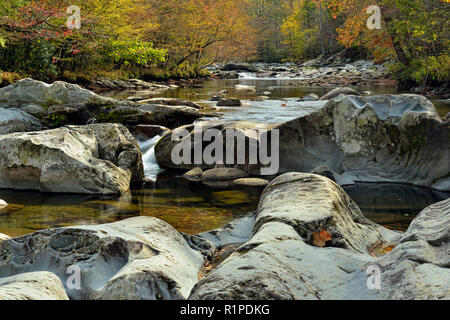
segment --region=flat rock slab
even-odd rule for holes
[[[244,178],[248,176],[248,174],[242,170],[235,168],[216,168],[205,171],[202,175],[202,179],[204,182],[217,181],[232,181],[240,178]]]
[[[5,234],[0,233],[0,242],[4,240],[12,239],[11,238],[11,237]]]
[[[106,299],[111,300],[170,300],[187,298],[192,288],[198,280],[198,273],[203,269],[204,257],[190,247],[182,235],[164,221],[149,217],[138,217],[111,224],[70,228],[51,229],[4,241],[0,245],[0,277],[39,271],[51,271],[60,278],[70,298],[78,300]],[[81,279],[79,288],[72,288],[71,276],[74,269],[79,270]]]

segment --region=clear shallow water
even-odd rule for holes
[[[43,229],[57,227],[107,223],[141,215],[152,216],[165,220],[180,231],[193,234],[214,229],[225,225],[238,217],[249,214],[257,208],[261,188],[247,188],[239,187],[216,189],[176,177],[178,173],[170,172],[162,173],[156,163],[152,148],[158,137],[149,141],[140,142],[146,175],[150,180],[158,180],[151,188],[133,191],[128,195],[118,199],[76,195],[60,195],[0,190],[0,198],[8,202],[9,206],[0,210],[0,233],[17,236]],[[196,101],[206,106],[215,104],[207,101],[222,90],[229,90],[228,96],[243,99],[246,106],[221,109],[222,114],[218,119],[259,121],[273,123],[290,120],[319,108],[322,103],[300,103],[297,99],[311,93],[321,96],[332,89],[321,87],[297,87],[288,85],[289,80],[219,80],[205,82],[202,88],[182,88],[166,91],[162,96],[179,98]],[[360,184],[345,189],[361,208],[364,214],[374,221],[393,229],[404,230],[421,210],[431,204],[448,198],[450,194],[440,193],[425,189],[402,185],[386,184]],[[370,91],[374,94],[397,93],[394,87],[387,86],[355,87],[361,91]],[[251,94],[233,89],[236,84],[256,85],[258,92]],[[133,92],[127,91],[105,93],[105,95],[123,98],[130,96]],[[271,91],[270,100],[262,101],[253,101],[258,95],[266,95],[264,91]],[[445,105],[439,105],[440,113],[444,115],[449,111]]]
[[[9,206],[0,210],[0,232],[13,236],[19,236],[43,229],[58,227],[107,223],[141,215],[157,217],[167,222],[182,232],[193,234],[221,227],[239,217],[249,214],[257,209],[262,188],[251,188],[239,187],[216,189],[164,173],[158,176],[158,180],[153,187],[141,190],[134,190],[128,195],[118,199],[76,195],[60,195],[0,190],[0,198],[8,202]],[[406,230],[413,219],[421,210],[431,204],[445,199],[450,195],[410,186],[389,184],[361,184],[344,188],[361,208],[365,216],[376,222],[396,230]]]
[[[0,198],[5,200],[10,206],[0,210],[0,232],[13,236],[17,236],[33,232],[42,229],[67,226],[100,224],[113,222],[140,215],[156,217],[165,220],[180,231],[193,234],[214,229],[225,225],[238,217],[248,214],[256,210],[261,189],[249,188],[233,188],[215,189],[177,177],[172,174],[161,174],[154,186],[140,190],[134,190],[129,194],[118,199],[107,197],[100,197],[76,195],[59,195],[7,190],[0,190]]]

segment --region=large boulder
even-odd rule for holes
[[[403,95],[355,96],[341,96],[330,101],[323,107],[291,121],[279,124],[267,124],[245,121],[206,121],[178,128],[161,139],[155,147],[157,161],[162,168],[191,169],[198,167],[205,169],[213,168],[217,163],[195,163],[193,158],[189,164],[183,163],[179,164],[173,163],[171,156],[173,148],[188,139],[191,143],[193,156],[195,147],[194,132],[195,127],[204,134],[208,129],[216,129],[223,133],[227,130],[232,130],[245,136],[246,143],[244,149],[234,149],[235,157],[239,153],[246,155],[245,164],[238,164],[239,168],[253,175],[259,175],[263,166],[259,163],[251,165],[248,157],[250,141],[256,142],[259,147],[263,136],[269,138],[273,129],[279,130],[279,147],[280,173],[293,171],[310,172],[319,167],[326,166],[334,175],[339,183],[348,184],[355,182],[377,182],[404,183],[428,187],[444,191],[450,191],[450,181],[448,161],[449,151],[449,135],[450,123],[442,121],[432,103],[422,96],[405,94]],[[179,139],[171,139],[186,129],[190,134]],[[255,129],[259,130],[267,133],[255,135]],[[210,143],[203,143],[203,152]]]
[[[141,152],[136,141],[125,127],[119,124],[94,124],[86,126],[70,126],[52,130],[27,133],[14,133],[0,136],[0,149],[4,152],[0,152],[0,188],[19,190],[38,190],[44,192],[93,194],[124,194],[130,189],[130,185],[142,185],[144,178]]]
[[[43,272],[36,272],[26,273],[10,277],[0,278],[0,300],[69,300],[69,299],[60,280],[54,273],[42,271]]]
[[[185,106],[197,109],[203,108],[199,105],[190,101],[185,100],[177,98],[165,98],[159,97],[157,98],[153,98],[142,100],[141,99],[140,103],[145,104],[168,105],[166,106]]]
[[[384,299],[449,299],[450,295],[447,285],[450,279],[450,273],[448,269],[449,256],[444,254],[448,246],[449,230],[448,225],[450,200],[425,210],[405,235],[388,230],[365,219],[357,206],[339,186],[327,178],[311,174],[289,173],[274,179],[262,195],[251,234],[250,239],[226,260],[196,285],[189,299],[247,299],[264,300],[269,299],[318,300],[331,299],[335,300]],[[379,289],[371,278],[373,270],[379,271],[381,282]],[[213,241],[214,235],[204,234]]]
[[[0,108],[0,135],[17,132],[23,132],[34,131],[42,129],[42,125],[38,119],[31,115],[23,111],[14,108],[8,109]]]
[[[171,131],[161,138],[155,147],[155,154],[159,165],[164,168],[185,169],[192,169],[199,167],[204,170],[215,168],[218,163],[205,163],[202,158],[202,163],[196,164],[194,157],[195,151],[198,143],[194,136],[199,133],[203,137],[210,130],[215,130],[221,134],[223,138],[224,152],[233,142],[235,145],[235,159],[234,164],[237,164],[240,169],[250,173],[260,174],[260,164],[250,164],[248,151],[247,149],[251,141],[259,145],[262,140],[262,136],[276,126],[275,124],[260,123],[245,121],[201,121],[191,125],[183,126]],[[191,161],[187,163],[185,162],[178,164],[173,162],[172,155],[174,148],[182,142],[191,144]],[[245,141],[245,145],[234,143],[235,139],[234,137],[227,138],[227,132],[243,138]],[[245,153],[245,163],[239,164],[236,155],[239,153]],[[203,142],[201,148],[203,153],[205,149],[210,143]],[[226,160],[225,152],[222,164]],[[182,133],[188,133],[187,135]]]
[[[362,97],[352,96],[341,96],[328,102],[325,107],[313,113],[282,124],[277,128],[280,132],[280,166],[282,172],[296,171],[307,172],[324,165],[341,176],[344,180],[360,182],[387,182],[412,184],[446,191],[450,190],[449,168],[448,164],[450,123],[442,121],[432,103],[422,96],[406,94],[404,95],[386,95]]]
[[[46,230],[5,241],[0,244],[0,277],[39,271],[51,271],[60,278],[69,297],[76,300],[84,299],[131,300],[171,300],[186,299],[194,285],[198,280],[198,273],[203,269],[204,256],[191,248],[181,234],[162,220],[150,217],[138,217],[111,224]],[[78,272],[79,281],[75,280]]]
[[[98,95],[77,85],[59,81],[49,84],[31,79],[23,79],[12,85],[0,89],[0,108],[16,108],[39,117],[44,124],[50,127],[58,127],[68,124],[80,125],[97,122],[106,123],[121,123],[128,126],[132,126],[140,124],[148,124],[161,125],[174,128],[184,124],[188,124],[203,116],[197,108],[198,106],[189,102],[179,100],[175,103],[185,103],[190,105],[174,105],[156,104],[156,102],[164,102],[168,104],[173,104],[167,100],[149,101],[145,104],[104,97]]]

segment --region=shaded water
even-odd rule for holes
[[[134,190],[129,194],[118,199],[107,197],[102,197],[75,195],[60,195],[31,192],[4,190],[0,190],[0,198],[5,200],[10,206],[0,210],[0,232],[13,236],[17,236],[48,228],[78,225],[87,225],[108,223],[140,215],[156,217],[166,221],[180,231],[193,234],[214,229],[225,225],[238,217],[248,214],[256,210],[261,189],[237,188],[215,189],[168,174],[161,174],[153,187],[140,190]]]
[[[190,182],[176,176],[173,172],[163,173],[157,165],[152,148],[158,137],[148,141],[140,142],[147,178],[158,181],[150,188],[133,191],[120,199],[77,195],[60,195],[0,190],[0,198],[8,202],[9,206],[0,210],[0,233],[17,236],[48,228],[79,225],[108,223],[140,215],[157,217],[166,221],[180,231],[193,234],[214,229],[225,225],[238,217],[249,214],[256,210],[262,189],[239,187],[216,189],[198,183]],[[228,96],[243,99],[247,106],[235,108],[221,108],[222,115],[218,119],[260,121],[274,123],[293,119],[320,107],[323,103],[300,103],[297,99],[313,92],[320,96],[328,92],[331,88],[289,86],[287,80],[240,80],[228,80],[206,81],[201,88],[181,88],[167,91],[160,95],[168,97],[177,97],[198,102],[205,105],[215,105],[207,100],[222,90],[228,90]],[[449,194],[404,185],[384,184],[361,184],[344,188],[361,208],[364,214],[374,221],[393,229],[404,230],[421,210],[431,204],[449,198]],[[369,91],[373,94],[397,93],[394,87],[385,86],[355,88],[361,91]],[[237,83],[257,86],[257,92],[252,94],[236,91],[234,87]],[[107,92],[105,95],[124,98],[131,95],[132,91]],[[270,100],[262,101],[252,101],[256,96],[265,95],[265,91],[270,91]],[[438,110],[444,115],[448,112],[445,105],[441,105]]]

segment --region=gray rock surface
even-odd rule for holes
[[[345,95],[353,95],[360,96],[361,94],[357,91],[351,88],[345,87],[339,87],[332,90],[320,98],[322,100],[329,100],[337,97],[342,94]]]
[[[11,237],[5,234],[0,233],[0,243],[2,240],[6,240],[11,239]]]
[[[206,182],[215,181],[232,181],[241,178],[245,178],[249,175],[247,173],[239,169],[235,168],[216,168],[205,171],[202,175],[202,181]]]
[[[251,140],[258,144],[260,143],[262,132],[266,132],[275,127],[277,124],[270,124],[245,121],[201,121],[193,125],[182,126],[170,132],[159,140],[155,147],[155,154],[159,165],[164,168],[185,169],[192,169],[199,167],[204,170],[215,168],[216,163],[212,164],[201,163],[200,165],[196,164],[193,158],[191,163],[174,164],[172,161],[172,152],[175,146],[184,141],[190,141],[191,147],[191,155],[195,154],[195,146],[194,133],[201,131],[202,136],[209,130],[218,130],[221,134],[223,138],[223,145],[230,144],[226,136],[227,131],[235,134],[240,137],[244,137],[246,143],[243,147],[239,144],[236,144],[235,149],[248,155],[246,148]],[[237,166],[242,170],[251,173],[256,170],[256,174],[260,173],[260,165],[254,165],[245,164]],[[172,141],[172,137],[181,137],[183,131],[189,132],[189,134],[177,140]],[[207,144],[203,144],[203,151]]]
[[[325,106],[296,119],[279,124],[268,124],[245,121],[202,121],[202,133],[209,129],[218,129],[222,134],[227,130],[232,130],[245,136],[246,146],[242,149],[235,149],[234,154],[249,154],[249,141],[260,145],[262,134],[255,135],[253,130],[279,130],[279,141],[280,173],[293,171],[308,172],[325,165],[340,178],[339,183],[348,184],[355,182],[376,182],[403,183],[427,187],[443,191],[450,191],[450,183],[448,157],[450,151],[449,138],[450,122],[443,122],[432,103],[422,96],[409,94],[401,95],[355,96],[341,96],[327,102]],[[193,137],[194,126],[183,126],[171,132],[176,134],[183,129],[190,131],[189,135],[177,141],[171,141],[171,133],[162,138],[155,147],[156,157],[160,166],[164,168],[191,169],[198,166],[205,170],[215,166],[205,163],[192,165],[186,164],[174,164],[171,159],[171,153],[174,147],[182,141],[190,140],[193,155],[195,145]],[[261,175],[261,164],[251,165],[246,158],[246,164],[237,166],[252,175]]]
[[[137,103],[130,101],[124,101],[100,96],[77,85],[59,81],[49,84],[31,79],[23,79],[12,85],[0,89],[0,108],[16,108],[38,116],[43,123],[50,127],[58,127],[68,124],[82,125],[95,122],[106,123],[121,123],[128,126],[134,126],[140,124],[149,124],[160,125],[172,128],[191,123],[195,120],[203,116],[198,110],[199,106],[193,103],[177,99],[166,99],[160,98]]]
[[[60,280],[54,273],[42,271],[43,272],[36,272],[26,273],[10,277],[0,278],[0,300],[69,300],[69,299]]]
[[[144,300],[170,300],[187,298],[191,289],[198,280],[198,273],[203,267],[204,257],[198,252],[190,248],[185,239],[173,228],[162,220],[150,217],[138,217],[111,224],[45,230],[21,237],[3,241],[0,245],[0,277],[15,275],[38,271],[51,271],[59,277],[71,299]],[[80,271],[81,279],[79,288],[70,278],[73,274],[71,267]]]
[[[136,141],[125,127],[119,124],[95,124],[86,126],[70,126],[52,130],[27,133],[14,133],[0,136],[0,149],[5,151],[0,154],[0,188],[19,190],[38,190],[44,192],[97,194],[124,194],[130,189],[130,185],[142,185],[144,177],[141,152]]]
[[[204,172],[201,168],[195,168],[185,173],[183,176],[185,178],[192,181],[200,181],[202,180],[202,176]]]
[[[153,98],[147,99],[140,101],[140,103],[145,104],[168,105],[166,106],[180,106],[189,107],[197,109],[203,108],[199,105],[190,101],[185,100],[177,98],[165,98],[159,97],[157,98]]]
[[[23,132],[34,131],[42,129],[42,125],[39,120],[30,114],[20,110],[14,108],[8,109],[0,108],[0,135],[12,133],[17,132]]]
[[[450,148],[448,136],[450,128],[450,123],[442,121],[432,103],[422,96],[406,94],[407,95],[384,95],[364,97],[350,96],[341,96],[328,102],[324,108],[316,112],[280,125],[280,162],[281,172],[297,171],[309,172],[319,166],[325,165],[344,178],[358,182],[383,182],[404,183],[429,187],[444,191],[450,190],[450,182],[448,160]]]
[[[255,214],[250,215],[236,219],[227,225],[221,228],[214,230],[198,234],[197,236],[201,238],[205,239],[209,241],[216,247],[220,247],[231,244],[246,243],[250,238],[251,233],[255,220]]]
[[[219,106],[240,106],[242,105],[240,100],[239,99],[229,98],[220,98],[216,105]]]
[[[264,187],[268,185],[269,183],[269,181],[261,178],[242,178],[234,180],[234,183],[238,185],[248,186],[259,187]]]
[[[381,269],[382,286],[379,294],[383,299],[394,300],[416,300],[421,299],[432,300],[441,299],[450,300],[450,294],[450,253],[450,199],[446,199],[423,210],[413,222],[408,230],[401,238],[398,245],[387,255],[377,260],[375,264]]]
[[[369,248],[375,243],[386,241],[385,237],[395,240],[399,235],[372,224],[363,217],[358,207],[345,193],[342,189],[329,179],[316,175],[296,173],[288,173],[273,180],[262,195],[249,241],[243,245],[215,270],[199,282],[191,295],[192,299],[312,299],[344,299],[354,297],[372,299],[375,295],[367,288],[364,273],[358,269],[373,259],[369,254]],[[332,239],[325,248],[313,247],[314,233],[323,230],[331,233]]]

